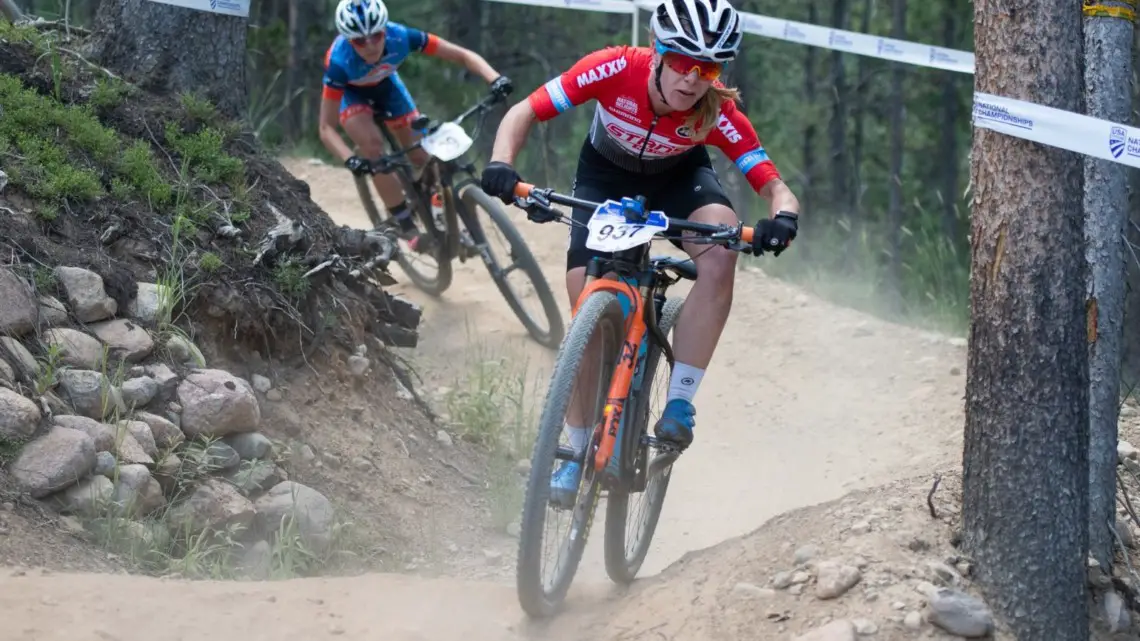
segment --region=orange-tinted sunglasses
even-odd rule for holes
[[[351,44],[357,47],[364,47],[368,45],[382,42],[387,34],[382,32],[361,38],[353,38],[350,40]]]
[[[720,63],[696,59],[685,55],[670,51],[663,56],[664,61],[672,70],[681,75],[687,75],[695,70],[700,79],[710,81],[717,80],[722,72],[724,66]]]

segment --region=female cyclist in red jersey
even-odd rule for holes
[[[779,255],[796,236],[799,204],[763,148],[750,122],[736,107],[737,92],[718,82],[724,63],[735,58],[742,37],[739,16],[726,0],[664,0],[655,10],[650,22],[654,47],[613,46],[591,53],[508,110],[497,132],[491,160],[482,173],[481,187],[489,194],[513,203],[513,191],[520,177],[512,165],[534,121],[546,121],[593,98],[596,102],[592,127],[581,149],[573,189],[575,197],[596,201],[640,194],[647,196],[648,206],[673,216],[711,224],[740,224],[712,167],[705,145],[719,147],[770,205],[770,217],[756,224],[753,247]],[[664,414],[654,427],[656,436],[685,448],[692,442],[695,412],[692,401],[721,334],[731,306],[736,254],[722,247],[682,243],[682,248],[692,257],[699,275],[676,324],[673,348],[676,359]],[[586,223],[593,212],[575,209],[567,254],[567,289],[572,305],[584,286],[586,263],[598,253],[586,247]],[[581,472],[577,462],[565,462],[552,477],[552,493],[559,502],[576,491]],[[578,403],[572,402],[565,422],[572,445],[580,451],[587,445],[588,429]]]

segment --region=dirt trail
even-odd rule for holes
[[[738,276],[733,313],[697,399],[697,443],[676,465],[665,508],[641,576],[656,574],[685,554],[751,531],[779,512],[836,498],[846,492],[929,470],[960,455],[965,349],[944,339],[826,304],[751,268]],[[366,577],[253,584],[181,583],[122,577],[31,576],[0,580],[0,607],[16,617],[3,639],[104,639],[199,638],[204,632],[219,640],[348,638],[435,639],[460,632],[473,641],[505,639],[554,639],[571,632],[565,619],[548,631],[525,624],[509,579],[502,586],[375,575]],[[457,367],[470,353],[468,332],[481,337],[490,353],[506,349],[525,355],[537,384],[543,390],[554,354],[529,341],[479,262],[458,266],[453,287],[436,300],[407,285],[395,287],[425,307],[421,346],[413,354],[428,388],[451,385]],[[363,227],[366,222],[347,171],[298,159],[286,161],[287,169],[310,184],[313,199],[340,223]],[[561,301],[566,227],[534,225],[510,208]],[[572,592],[570,610],[586,611],[612,593],[601,566],[601,509],[592,540]],[[205,617],[196,605],[218,608]],[[505,560],[508,576],[514,559]]]

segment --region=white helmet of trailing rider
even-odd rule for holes
[[[340,34],[347,38],[363,38],[383,31],[388,21],[388,11],[382,0],[340,0],[337,6],[335,15],[336,25]]]
[[[742,37],[740,16],[727,0],[665,0],[655,9],[650,22],[650,27],[658,43],[658,51],[662,48],[696,58],[717,62],[726,62],[735,59]]]

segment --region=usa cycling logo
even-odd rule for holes
[[[1119,158],[1125,150],[1127,145],[1127,133],[1125,129],[1121,127],[1114,126],[1110,128],[1109,147],[1111,153],[1114,158]]]

